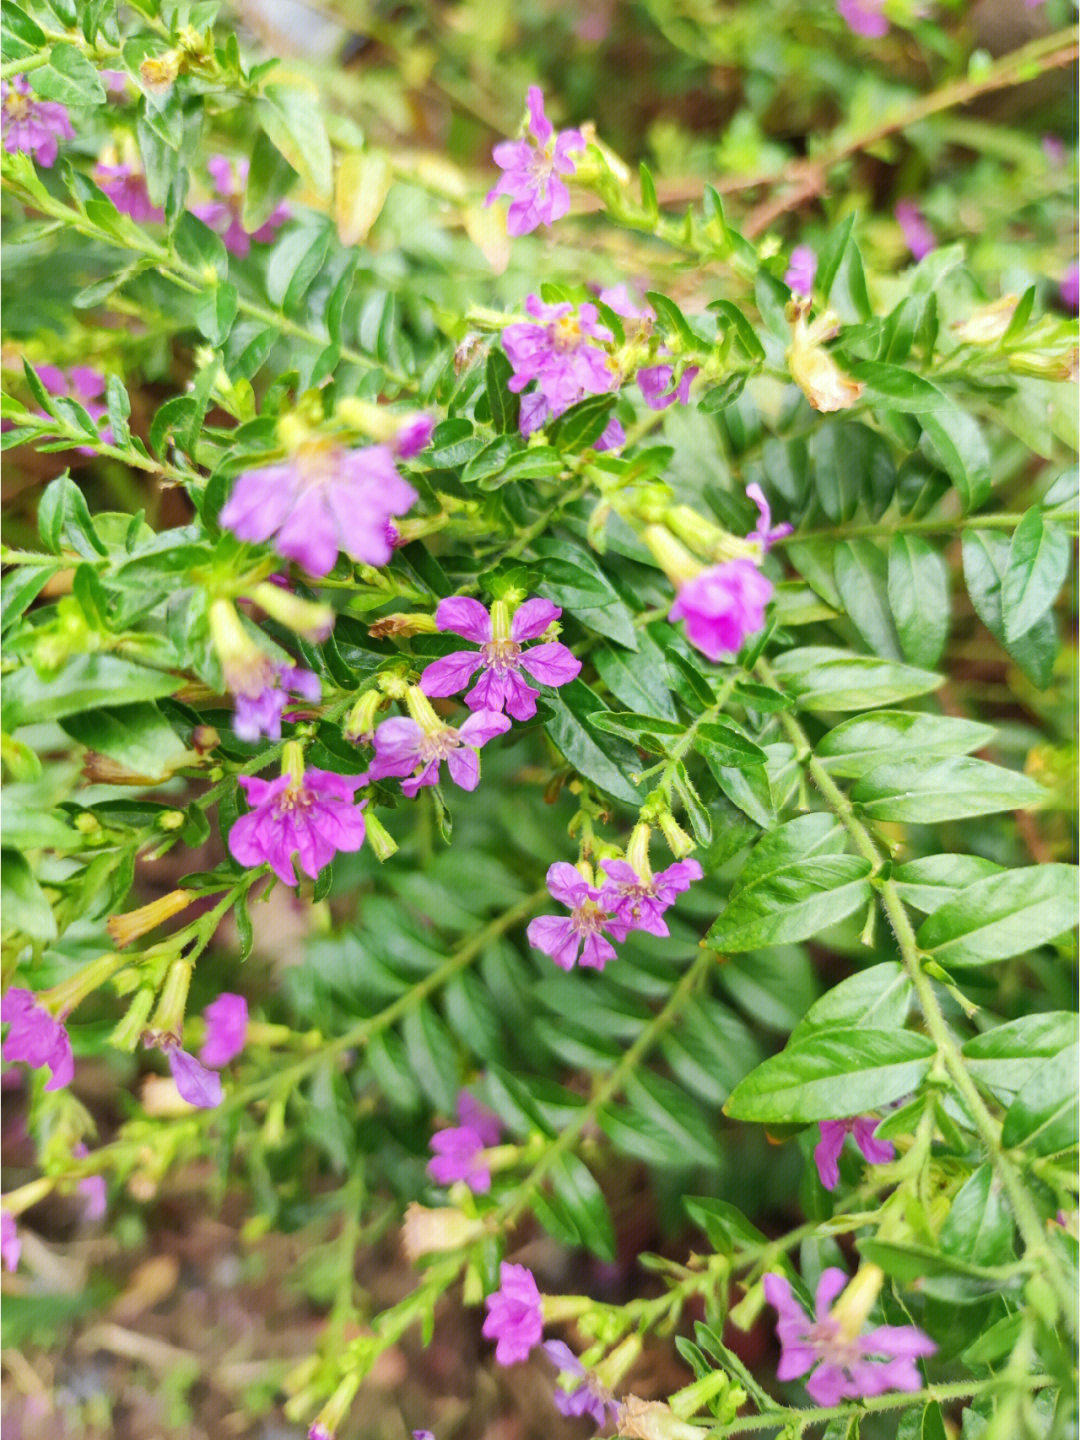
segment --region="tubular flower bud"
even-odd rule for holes
[[[976,345],[991,345],[1000,340],[1008,329],[1018,303],[1018,295],[1007,294],[996,301],[976,309],[966,320],[952,323],[951,329],[965,343]]]
[[[182,890],[175,890],[143,906],[125,914],[110,916],[106,923],[107,931],[120,950],[187,908],[195,897],[194,892]]]
[[[479,1238],[483,1231],[483,1224],[453,1207],[432,1209],[412,1201],[406,1209],[402,1231],[402,1245],[407,1259],[412,1262],[426,1255],[454,1251]]]
[[[314,642],[324,641],[333,629],[334,613],[330,606],[301,597],[280,585],[263,582],[252,588],[251,597],[266,614],[305,639]]]
[[[837,332],[835,318],[827,313],[808,326],[806,321],[809,305],[796,305],[792,341],[787,351],[787,359],[791,376],[803,391],[812,406],[823,414],[849,408],[858,402],[865,385],[844,375],[828,352],[822,348],[823,342]]]

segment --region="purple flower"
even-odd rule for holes
[[[241,474],[218,519],[244,541],[263,542],[274,536],[277,552],[300,563],[311,574],[321,576],[332,570],[341,549],[356,561],[375,566],[387,565],[394,547],[386,532],[390,517],[405,513],[417,499],[416,491],[398,473],[391,450],[381,444],[350,451],[332,442],[318,441],[303,444],[290,459]]]
[[[621,1408],[619,1404],[594,1376],[589,1373],[566,1344],[557,1340],[544,1342],[542,1347],[561,1375],[569,1375],[580,1381],[572,1390],[556,1386],[553,1397],[556,1407],[562,1415],[569,1417],[589,1416],[599,1427],[607,1427],[609,1409],[611,1425],[616,1425]]]
[[[933,1354],[938,1347],[916,1326],[881,1326],[859,1336],[863,1315],[856,1315],[855,1334],[841,1304],[832,1313],[829,1308],[848,1282],[843,1271],[830,1267],[822,1273],[817,1289],[814,1319],[808,1317],[794,1298],[788,1281],[778,1273],[764,1276],[765,1297],[778,1313],[777,1334],[782,1351],[776,1377],[782,1381],[795,1379],[818,1367],[807,1383],[807,1391],[819,1406],[833,1406],[843,1398],[865,1398],[891,1390],[916,1391],[922,1388],[922,1379],[915,1363],[916,1357]]]
[[[39,100],[33,96],[29,81],[22,75],[16,75],[9,81],[0,81],[0,111],[3,146],[9,152],[27,152],[43,167],[50,168],[58,157],[58,139],[72,139],[74,134],[64,104]]]
[[[790,524],[784,523],[773,527],[771,521],[771,508],[762,490],[755,482],[746,487],[746,495],[753,501],[759,512],[758,526],[749,534],[748,539],[760,541],[764,551],[768,551],[775,541],[791,533],[793,528]]]
[[[416,1430],[412,1432],[412,1440],[435,1440],[434,1432],[426,1430]]]
[[[624,319],[631,319],[641,322],[641,328],[647,328],[655,319],[655,311],[647,303],[640,307],[632,298],[625,283],[620,282],[618,285],[599,290],[599,300]]]
[[[21,1252],[21,1242],[14,1217],[6,1210],[1,1210],[0,1215],[0,1257],[4,1266],[9,1272],[13,1272],[17,1269]]]
[[[126,99],[129,93],[129,77],[125,71],[110,69],[99,71],[100,78],[109,96],[118,100]]]
[[[375,759],[368,773],[370,780],[402,777],[402,793],[413,799],[420,788],[439,783],[442,760],[446,760],[451,780],[466,791],[474,790],[479,781],[479,749],[495,736],[511,729],[511,722],[503,713],[478,709],[459,727],[447,725],[432,714],[435,723],[420,724],[413,718],[395,717],[382,722],[374,734]]]
[[[500,1272],[500,1289],[486,1298],[485,1304],[489,1312],[481,1330],[485,1338],[496,1341],[496,1361],[503,1366],[526,1360],[532,1348],[541,1341],[543,1324],[541,1299],[532,1272],[524,1266],[502,1262]]]
[[[527,297],[524,307],[535,323],[523,322],[512,324],[503,331],[503,345],[514,371],[507,387],[516,394],[534,380],[553,414],[557,415],[587,394],[608,393],[616,383],[615,372],[605,351],[589,341],[611,342],[612,332],[598,323],[598,313],[594,305],[587,303],[577,307],[567,303],[547,306],[534,294]]]
[[[189,1104],[197,1108],[210,1109],[220,1104],[222,1097],[222,1083],[219,1075],[203,1066],[196,1058],[175,1044],[167,1046],[167,1058],[174,1082],[181,1097]]]
[[[663,871],[643,877],[627,860],[601,860],[606,879],[600,893],[600,904],[629,930],[637,929],[660,936],[666,936],[670,933],[662,915],[692,883],[702,878],[702,867],[695,859],[676,862]]]
[[[291,216],[290,208],[284,204],[278,205],[264,224],[252,233],[244,228],[241,218],[249,165],[245,158],[235,162],[219,154],[208,159],[207,168],[220,200],[190,207],[196,216],[221,236],[227,250],[239,258],[245,258],[249,253],[252,240],[264,243],[272,240],[276,232]]]
[[[355,790],[365,783],[364,777],[345,776],[309,767],[299,777],[286,773],[271,781],[241,775],[239,782],[254,808],[234,823],[228,837],[229,850],[240,865],[255,866],[268,862],[280,881],[290,886],[297,884],[292,856],[298,854],[302,870],[313,879],[338,851],[350,852],[359,850],[366,834],[362,806],[353,804]]]
[[[739,558],[709,567],[682,586],[669,613],[669,620],[685,619],[687,639],[714,662],[737,653],[748,636],[761,630],[764,624],[764,610],[772,594],[772,583],[749,558]]]
[[[809,296],[812,290],[817,266],[817,255],[810,246],[800,245],[792,249],[788,269],[784,276],[784,282],[795,294]]]
[[[885,0],[837,0],[837,10],[843,20],[854,33],[867,38],[880,38],[887,34],[889,27],[889,21],[881,12]]]
[[[665,409],[677,400],[682,404],[689,403],[689,393],[692,382],[699,372],[699,367],[693,366],[685,368],[677,384],[673,384],[674,368],[669,364],[660,364],[640,369],[637,373],[636,379],[648,407],[657,411]]]
[[[919,262],[936,247],[936,238],[916,205],[911,201],[905,200],[897,203],[894,211],[895,217],[903,233],[904,240],[914,259]]]
[[[44,1088],[48,1091],[55,1091],[68,1085],[73,1078],[74,1066],[71,1044],[64,1025],[35,1000],[33,993],[24,989],[10,988],[0,1003],[0,1020],[11,1026],[2,1048],[2,1058],[9,1062],[22,1061],[35,1068],[49,1066],[51,1078]]]
[[[403,421],[392,441],[393,453],[400,459],[411,459],[429,445],[435,425],[434,418],[422,413],[418,413]]]
[[[1066,271],[1060,283],[1059,292],[1061,300],[1065,307],[1074,312],[1080,309],[1080,265],[1075,261]]]
[[[163,222],[164,212],[152,204],[149,196],[145,174],[134,165],[124,163],[108,164],[99,162],[94,169],[94,179],[104,193],[111,199],[118,210],[129,215],[137,222]]]
[[[490,1172],[480,1159],[484,1146],[481,1136],[469,1124],[440,1130],[434,1133],[430,1142],[435,1157],[428,1163],[427,1172],[438,1184],[448,1185],[461,1180],[476,1194],[488,1193],[491,1185]]]
[[[895,1157],[895,1150],[891,1142],[874,1139],[874,1133],[880,1121],[875,1116],[819,1122],[820,1139],[814,1150],[814,1159],[822,1185],[830,1191],[836,1188],[839,1178],[838,1162],[847,1134],[853,1134],[857,1145],[868,1162],[872,1164],[886,1164]]]
[[[427,1166],[428,1172],[437,1183],[447,1185],[462,1179],[475,1194],[487,1193],[491,1184],[490,1172],[480,1159],[483,1150],[498,1143],[503,1129],[498,1117],[463,1090],[457,1099],[460,1125],[434,1132],[431,1143],[435,1156]]]
[[[230,1063],[243,1049],[246,1041],[248,1010],[246,999],[241,995],[227,992],[223,992],[205,1008],[206,1037],[198,1058],[203,1065],[221,1068]]]
[[[563,612],[548,600],[533,598],[518,607],[511,617],[506,605],[498,601],[490,613],[476,600],[465,597],[451,597],[440,601],[435,617],[438,630],[456,633],[482,647],[478,650],[455,651],[427,666],[420,680],[420,687],[427,696],[444,697],[458,693],[468,685],[478,668],[481,677],[463,698],[471,710],[505,711],[521,722],[534,717],[538,692],[521,677],[522,669],[540,684],[558,687],[576,678],[582,665],[563,644],[555,640],[523,651],[523,643],[538,638]]]
[[[94,1223],[103,1218],[107,1211],[107,1186],[103,1175],[98,1174],[84,1177],[77,1182],[77,1190],[84,1197],[83,1217],[87,1222]],[[80,1142],[73,1148],[73,1154],[81,1159],[89,1153],[85,1144]]]
[[[268,657],[262,675],[250,675],[237,683],[238,677],[225,676],[236,700],[232,729],[240,739],[253,742],[261,736],[280,740],[282,715],[291,693],[315,704],[321,697],[321,683],[316,675],[303,669],[275,662]],[[257,685],[261,681],[259,688],[240,689],[242,684]]]
[[[586,150],[584,138],[578,130],[569,130],[556,134],[544,111],[543,95],[534,85],[527,92],[530,140],[506,141],[495,145],[492,154],[496,164],[505,172],[485,200],[489,206],[499,196],[509,196],[511,201],[507,217],[507,231],[512,237],[527,234],[542,224],[549,226],[566,214],[570,205],[569,191],[560,176],[574,175],[576,167],[571,155]]]
[[[527,937],[530,945],[551,957],[559,967],[568,971],[579,963],[582,967],[602,970],[607,962],[615,958],[616,951],[603,932],[608,930],[616,941],[623,941],[631,927],[625,919],[610,912],[603,893],[588,882],[574,866],[566,862],[556,862],[549,867],[545,881],[551,895],[571,910],[569,918],[553,915],[536,917],[528,926]]]

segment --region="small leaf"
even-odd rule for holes
[[[1048,791],[1025,775],[978,759],[954,757],[929,762],[913,756],[879,765],[858,780],[850,796],[870,818],[921,824],[931,824],[999,811],[1036,807],[1045,801]]]
[[[1012,643],[1023,637],[1052,606],[1068,574],[1071,546],[1067,531],[1063,527],[1045,523],[1040,507],[1035,506],[1026,512],[1012,537],[1007,567],[1002,581],[1001,604],[1005,639]]]
[[[1002,1127],[1001,1142],[1006,1150],[1023,1145],[1033,1155],[1050,1155],[1074,1148],[1078,1141],[1078,1086],[1080,1075],[1080,1046],[1075,1044],[1045,1061],[1033,1071],[1023,1089],[1006,1113]]]
[[[826,855],[810,858],[753,881],[740,889],[706,935],[708,942],[720,951],[735,952],[806,939],[833,925],[867,904],[872,895],[869,883],[870,863],[861,857],[842,855]]]
[[[939,907],[922,923],[917,934],[918,945],[946,967],[980,965],[1026,953],[1077,925],[1077,872],[1071,865],[1045,864],[1000,872],[975,882]]]
[[[932,669],[941,657],[948,634],[950,614],[949,575],[943,558],[921,536],[901,533],[894,536],[889,546],[887,588],[889,604],[904,657],[915,664]]]
[[[323,197],[330,198],[333,186],[333,158],[317,95],[307,90],[281,84],[265,86],[264,97],[257,105],[258,117],[266,134],[292,168]]]

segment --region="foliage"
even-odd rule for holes
[[[74,133],[52,167],[18,147],[2,156],[7,248],[3,411],[12,495],[3,560],[3,978],[70,1024],[75,1090],[26,1071],[36,1170],[7,1185],[3,1209],[32,1230],[41,1200],[103,1174],[115,1216],[199,1158],[244,1192],[257,1223],[290,1231],[341,1221],[323,1343],[283,1381],[287,1417],[332,1434],[381,1355],[415,1324],[430,1339],[440,1299],[455,1287],[478,1307],[533,1221],[567,1249],[614,1262],[628,1176],[643,1170],[680,1259],[642,1254],[651,1283],[622,1305],[544,1289],[544,1314],[619,1399],[619,1434],[719,1437],[752,1433],[937,1436],[962,1412],[965,1437],[1074,1434],[1076,1248],[1072,641],[1061,636],[1076,514],[1076,325],[1057,287],[1072,256],[1073,156],[964,104],[1053,75],[1076,57],[1063,6],[1047,0],[1024,44],[992,61],[957,6],[890,5],[886,39],[860,39],[829,4],[708,5],[641,0],[574,32],[569,6],[365,6],[353,63],[272,57],[216,3],[4,0],[3,75],[67,110]],[[581,669],[483,744],[479,787],[424,786],[410,799],[371,733],[407,713],[430,740],[468,719],[460,701],[408,689],[462,643],[435,612],[460,595],[480,599],[497,627],[528,596],[552,602],[560,621],[529,639],[570,648]],[[757,1378],[738,1357],[773,1273],[806,1302],[830,1265],[871,1287],[861,1316],[931,1336],[921,1389],[808,1406],[802,1385]],[[343,552],[325,575],[229,518],[250,475],[312,465],[381,446],[416,500],[378,512],[389,564]],[[366,842],[299,876],[312,926],[296,964],[271,978],[259,905],[284,885],[229,838],[270,779],[342,775],[365,801]],[[655,932],[609,930],[618,955],[600,970],[556,968],[525,927],[556,907],[543,883],[551,863],[583,861],[600,896],[604,861],[650,862],[657,871],[691,857],[702,869]],[[508,239],[487,146],[517,133],[529,83],[543,83],[552,117],[583,118],[567,217]],[[248,999],[247,1046],[221,1066],[221,1102],[194,1109],[158,1074],[214,1028],[199,1013],[223,991]],[[452,1126],[464,1085],[497,1115],[502,1142],[483,1148],[489,1189],[430,1178],[433,1116]],[[732,565],[766,582],[764,619],[748,603],[736,644],[710,660],[688,614],[701,574]],[[411,1292],[374,1314],[352,1280],[357,1246],[401,1225],[417,1264]],[[831,1191],[812,1161],[826,1124],[871,1115],[894,1158],[872,1165],[848,1145]],[[631,1396],[641,1344],[672,1335],[688,1383],[652,1411]],[[137,1095],[99,1144],[77,1072],[91,1061]],[[591,304],[608,382],[555,391]],[[263,704],[284,664],[317,676],[317,694],[274,692],[285,722],[244,729],[244,696]],[[539,312],[552,352],[524,395],[515,337]],[[914,263],[892,209],[915,194],[938,244]],[[817,251],[810,295],[787,279],[794,240]],[[629,56],[651,78],[649,100],[610,80]],[[125,167],[145,209],[117,208],[109,166]],[[219,153],[250,164],[234,195],[210,162]],[[417,1238],[418,1200],[441,1217],[440,1239]],[[421,99],[437,112],[435,144],[414,135]],[[435,423],[423,448],[401,438],[419,413]],[[77,366],[104,373],[99,395],[78,392]],[[12,1344],[31,1335],[20,1295]]]

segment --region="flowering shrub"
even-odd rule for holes
[[[535,1431],[688,1440],[745,1435],[1064,1437],[1075,1432],[1076,1162],[1072,641],[1061,639],[1076,512],[1074,138],[1051,96],[1076,47],[1062,0],[1027,7],[1020,47],[991,61],[956,8],[865,0],[712,8],[648,0],[622,7],[391,7],[358,42],[330,35],[349,64],[266,52],[253,13],[169,1],[5,0],[2,111],[8,283],[3,356],[9,512],[3,576],[3,1051],[12,1149],[0,1202],[9,1345],[150,1353],[109,1304],[108,1266],[187,1175],[201,1207],[243,1213],[243,1244],[292,1233],[320,1320],[296,1346],[234,1365],[228,1434],[277,1406],[299,1435],[479,1435],[527,1372],[546,1407]],[[730,76],[724,121],[647,121],[610,82],[624,48],[689,97]],[[401,1348],[472,1336],[458,1398],[406,1389],[396,1421],[372,1420]],[[56,1435],[67,1402],[20,1360],[11,1413]],[[54,1294],[73,1227],[109,1230],[73,1295]],[[1009,127],[960,108],[1041,77],[1049,85]],[[171,1433],[189,1434],[196,1367],[170,1379]],[[379,1255],[408,1274],[386,1291],[359,1275]],[[617,149],[652,154],[634,176]]]

